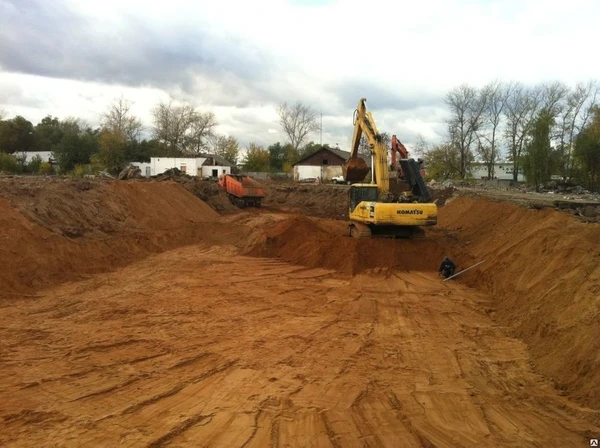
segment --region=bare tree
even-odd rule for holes
[[[365,135],[363,134],[360,140],[358,150],[358,154],[367,156],[371,156],[372,151],[371,147]],[[391,145],[391,138],[390,134],[386,132],[379,133],[379,137],[384,144],[389,148]]]
[[[419,133],[416,138],[416,141],[414,145],[414,151],[413,149],[414,154],[418,157],[422,157],[429,151],[430,147],[430,145],[426,140],[423,135]]]
[[[209,143],[215,139],[214,128],[218,125],[214,113],[209,111],[204,113],[200,112],[195,112],[192,118],[192,122],[191,122],[187,149],[189,153],[199,154],[209,148]]]
[[[518,82],[512,86],[511,92],[507,99],[505,107],[503,110],[506,122],[505,135],[509,151],[509,156],[513,163],[513,180],[517,182],[519,171],[521,167],[521,158],[531,127],[536,115],[540,108],[542,93],[541,89],[537,88],[527,88]]]
[[[310,133],[320,129],[317,119],[317,114],[308,106],[299,102],[290,107],[286,102],[279,105],[278,112],[280,118],[279,122],[287,135],[293,147],[297,152]]]
[[[483,90],[479,93],[476,89],[464,84],[450,91],[446,97],[446,103],[450,108],[451,116],[448,122],[451,143],[456,146],[459,154],[459,174],[462,179],[466,178],[469,170],[469,166],[473,159],[472,147],[477,139],[477,134],[480,130],[483,124],[483,114],[487,105],[487,91]]]
[[[122,96],[115,99],[113,102],[104,113],[101,124],[103,128],[122,135],[126,140],[136,140],[143,128],[142,122],[130,113],[133,103]]]
[[[488,172],[488,178],[492,179],[494,176],[494,169],[495,163],[499,156],[498,144],[500,131],[499,129],[502,118],[502,114],[514,84],[505,85],[496,80],[484,87],[482,91],[482,96],[487,98],[486,106],[483,116],[483,123],[481,127],[482,131],[478,132],[477,151],[486,165]]]
[[[171,98],[168,103],[162,101],[158,103],[152,111],[154,127],[153,131],[155,138],[168,145],[171,149],[175,149],[184,153],[189,142],[189,135],[192,125],[196,119],[196,112],[193,106],[187,103],[180,105],[174,105]]]
[[[562,110],[558,119],[559,125],[559,142],[558,147],[560,154],[560,168],[563,179],[570,178],[573,174],[573,165],[574,161],[573,154],[575,137],[585,126],[589,119],[592,108],[596,105],[600,91],[600,84],[594,81],[586,83],[578,83],[572,91],[567,95],[565,106]]]
[[[541,99],[542,103],[541,108],[547,111],[552,118],[556,119],[565,107],[565,100],[569,93],[569,89],[563,82],[555,82],[553,83],[541,85],[542,96]]]

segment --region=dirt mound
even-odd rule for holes
[[[154,253],[186,244],[206,241],[214,244],[235,242],[241,228],[224,228],[218,221],[219,215],[203,202],[175,183],[127,182],[98,182],[21,180],[15,179],[13,183],[0,184],[0,223],[2,243],[0,254],[0,283],[2,287],[0,295],[5,296],[28,292],[46,285],[79,278],[83,274],[106,271]]]
[[[96,182],[64,179],[29,179],[23,180],[16,179],[0,184],[0,197],[6,199],[26,217],[34,223],[51,231],[69,237],[78,237],[89,234],[105,235],[123,230],[146,229],[162,229],[182,220],[207,221],[218,219],[218,214],[204,203],[197,201],[190,195],[182,194],[180,187],[173,183],[167,183],[162,186],[146,182]]]
[[[317,221],[303,216],[293,216],[273,224],[255,243],[248,253],[255,256],[274,257],[309,267],[320,267],[333,269],[349,274],[353,274],[376,268],[384,268],[390,270],[420,270],[429,271],[436,270],[439,261],[447,249],[443,244],[430,240],[401,240],[379,239],[365,240],[349,237],[346,224],[342,222],[328,221]]]
[[[456,191],[454,187],[451,186],[443,188],[429,188],[433,201],[438,207],[442,207],[452,198]]]
[[[595,407],[600,397],[600,357],[600,327],[598,323],[600,313],[600,225],[582,223],[567,215],[551,210],[528,210],[510,204],[459,198],[440,210],[440,225],[457,239],[457,247],[465,247],[473,260],[487,260],[474,272],[465,274],[464,281],[477,288],[486,288],[496,298],[495,313],[502,323],[514,328],[517,335],[528,344],[541,372],[554,379],[556,387],[570,393],[582,402]]]
[[[346,219],[348,216],[348,187],[328,184],[301,184],[289,182],[274,182],[264,182],[265,186],[265,196],[263,204],[270,209],[290,213],[300,213],[306,215],[324,218],[341,219]]]
[[[266,188],[264,205],[271,209],[289,213],[294,213],[323,218],[340,219],[344,220],[348,218],[348,209],[349,205],[348,198],[349,187],[345,185],[321,184],[301,184],[289,182],[270,182],[265,182]],[[443,207],[453,196],[456,190],[452,187],[430,189],[434,201],[439,207]]]
[[[184,175],[185,174],[177,175],[172,174],[168,175],[162,175],[156,179],[159,181],[172,181],[179,184],[205,202],[212,208],[220,214],[234,213],[240,211],[237,207],[231,203],[223,189],[215,181],[206,181],[194,176]]]

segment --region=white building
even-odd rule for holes
[[[498,180],[512,181],[513,179],[514,166],[512,162],[503,161],[495,163],[494,168],[494,178]],[[484,163],[476,162],[471,165],[471,171],[473,179],[478,180],[488,180],[488,168]],[[517,182],[525,182],[525,177],[520,169],[517,178]]]
[[[150,163],[140,162],[132,162],[132,165],[139,167],[143,176],[147,177],[159,175],[172,168],[176,168],[189,175],[203,177],[217,177],[223,174],[231,174],[232,164],[218,155],[202,154],[196,157],[185,157],[181,158],[167,157],[152,157]]]
[[[35,157],[38,156],[41,158],[42,162],[49,162],[54,160],[53,155],[51,151],[25,151],[18,153],[14,154],[15,156],[20,157],[25,157],[25,162],[28,163]]]
[[[343,151],[338,149],[329,148],[325,146],[300,160],[293,165],[293,174],[294,180],[299,181],[318,178],[324,181],[329,181],[334,177],[342,175],[342,166],[350,156],[350,152]],[[371,158],[360,155],[359,157],[363,158],[369,167],[371,166]]]

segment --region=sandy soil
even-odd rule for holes
[[[3,445],[38,446],[281,446],[438,446],[586,446],[591,435],[600,433],[600,429],[587,421],[589,412],[561,398],[545,380],[532,372],[525,344],[508,336],[483,311],[492,300],[457,283],[443,283],[431,272],[400,273],[384,278],[370,273],[352,277],[321,269],[308,269],[273,260],[238,256],[234,247],[189,246],[154,256],[117,271],[42,291],[34,300],[24,300],[3,308],[0,314],[0,335],[3,341],[0,400]]]
[[[327,187],[276,190],[300,215],[282,214],[263,209],[219,216],[214,210],[223,198],[209,186],[150,181],[113,182],[47,178],[8,178],[0,182],[0,446],[484,446],[588,446],[587,438],[600,435],[600,363],[599,288],[600,226],[547,208],[526,208],[480,198],[439,196],[448,203],[440,209],[438,227],[428,230],[424,241],[358,240],[346,237],[345,221],[305,216],[318,212],[337,219],[336,207],[327,208]],[[450,254],[463,268],[483,259],[487,262],[450,283],[443,283],[433,274],[443,254]],[[338,207],[346,188],[338,187]],[[212,198],[208,204],[197,198],[201,194]]]

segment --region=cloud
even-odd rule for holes
[[[380,86],[371,82],[365,81],[343,80],[336,86],[332,86],[342,100],[342,106],[345,108],[356,108],[359,99],[364,97],[367,98],[367,105],[378,109],[409,110],[419,107],[437,105],[443,105],[444,99],[443,95],[437,95],[415,89],[411,89],[406,86],[399,86],[395,88]]]
[[[250,43],[233,36],[219,36],[203,28],[177,28],[175,23],[162,29],[133,16],[123,23],[111,23],[101,18],[96,21],[69,8],[67,4],[61,1],[21,0],[0,3],[0,67],[6,71],[58,78],[137,86],[148,86],[179,90],[189,94],[202,89],[214,88],[217,81],[223,97],[246,98],[239,86],[245,83],[263,83],[270,77],[270,62],[264,54]]]
[[[23,87],[17,82],[12,82],[6,82],[0,83],[0,104],[5,106],[8,109],[15,106],[22,106],[32,108],[44,107],[44,102],[38,98],[32,97],[26,93]]]
[[[170,95],[216,112],[220,131],[237,137],[241,141],[266,145],[285,138],[277,122],[276,104],[301,100],[323,114],[323,141],[348,148],[352,132],[352,113],[359,99],[365,96],[381,130],[397,134],[408,146],[419,134],[438,142],[446,132],[444,94],[457,84],[466,83],[479,87],[494,79],[515,80],[532,83],[557,79],[570,83],[600,76],[600,63],[592,57],[600,6],[598,0],[545,1],[541,11],[538,0],[433,0],[426,2],[371,0],[366,5],[363,0],[221,0],[214,2],[179,0],[104,0],[100,3],[79,0],[0,0],[0,105],[12,113],[21,113],[33,121],[47,114],[81,116],[93,125],[113,98],[122,94],[136,102],[134,110],[150,128],[152,105]],[[309,136],[317,142],[319,133]]]

